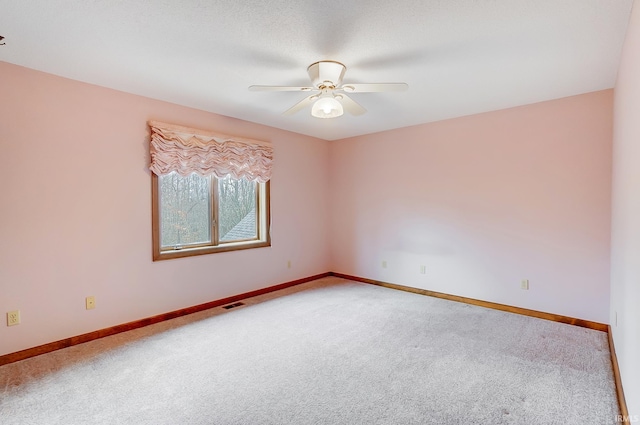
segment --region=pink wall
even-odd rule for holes
[[[636,1],[634,5],[621,60],[615,92],[613,159],[612,231],[611,314],[612,330],[626,398],[630,413],[640,419],[640,222],[640,54],[640,4]]]
[[[70,80],[0,62],[0,240],[0,312],[21,309],[22,324],[14,327],[0,326],[0,355],[79,334],[328,271],[327,214],[329,142]],[[272,247],[158,262],[151,262],[150,174],[148,170],[148,132],[146,121],[157,120],[274,142],[275,162],[272,184]],[[95,294],[98,308],[85,311],[84,298]],[[287,268],[287,260],[292,260],[292,269]]]
[[[331,181],[331,251],[333,271],[389,282],[607,323],[609,319],[609,279],[612,89],[553,101],[342,140],[332,144],[330,153]],[[530,279],[530,291],[520,290],[521,279]],[[426,265],[426,274],[420,274],[420,265]]]
[[[255,124],[77,82],[0,62],[0,174],[2,201],[0,212],[0,313],[20,308],[23,324],[13,327],[0,326],[0,355],[90,331],[331,270],[396,283],[608,323],[612,90],[355,138],[331,143]],[[150,186],[147,147],[149,118],[274,142],[276,157],[272,189],[272,247],[152,263],[151,258]],[[98,309],[85,311],[84,297],[96,295]],[[519,289],[520,279],[530,279],[530,291]],[[426,274],[420,274],[420,265],[426,265]]]

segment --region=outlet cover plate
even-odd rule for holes
[[[86,309],[89,310],[91,309],[95,309],[96,305],[95,296],[90,296],[86,297]]]
[[[21,311],[17,310],[15,311],[11,311],[7,313],[7,326],[14,326],[20,324],[20,312]]]

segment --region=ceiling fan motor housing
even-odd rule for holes
[[[338,87],[342,82],[346,69],[345,65],[336,61],[320,61],[310,65],[307,70],[310,77],[313,83],[314,87],[318,88],[325,87]]]

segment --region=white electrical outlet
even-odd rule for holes
[[[287,268],[289,268],[290,270],[291,266],[291,260],[288,260],[287,263]]]
[[[528,279],[525,279],[521,280],[521,289],[526,290],[530,289],[529,288],[529,281]]]
[[[387,268],[387,261],[382,261],[382,268]]]
[[[17,310],[15,311],[11,311],[7,313],[7,326],[14,326],[20,324],[20,312],[21,311]]]
[[[425,265],[421,265],[420,268],[420,273],[422,274],[426,274],[426,267]]]

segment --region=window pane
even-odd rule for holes
[[[211,241],[210,225],[211,221],[210,194],[210,179],[194,174],[187,177],[183,177],[174,172],[165,176],[159,177],[160,216],[161,247],[177,247],[196,244],[207,243]]]
[[[234,179],[229,176],[218,180],[219,202],[218,201],[219,215],[219,238],[220,242],[226,242],[251,239],[257,239],[256,200],[256,193],[257,183],[243,179]]]

